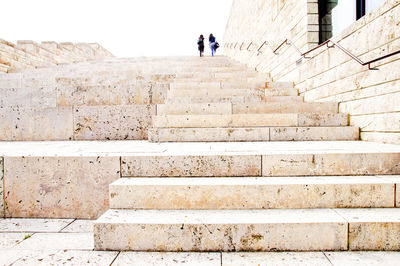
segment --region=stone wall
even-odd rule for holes
[[[257,50],[265,40],[275,48],[284,40],[289,39],[302,53],[316,46],[318,41],[318,5],[316,0],[276,0],[272,1],[258,0],[247,1],[241,0],[234,0],[233,6],[224,37],[226,54],[230,57],[266,73],[270,73],[272,78],[279,81],[294,81],[301,94],[305,97],[305,101],[315,101],[319,102],[330,101],[339,102],[339,108],[341,112],[350,113],[350,124],[361,128],[361,140],[385,142],[400,144],[400,117],[399,113],[400,91],[400,60],[400,56],[396,55],[372,65],[380,70],[368,70],[368,67],[360,65],[337,48],[322,47],[309,54],[310,59],[304,59],[299,63],[300,57],[294,46],[285,44],[278,49],[275,54],[265,44],[258,52]],[[399,50],[400,46],[400,26],[398,18],[400,14],[400,0],[387,0],[384,4],[351,25],[340,34],[331,38],[359,57],[365,62],[380,56]]]
[[[54,42],[42,42],[41,44],[31,41],[18,41],[16,45],[10,42],[0,39],[0,72],[6,72],[17,71],[27,69],[32,69],[40,67],[51,66],[66,63],[78,62],[90,60],[95,60],[113,57],[112,54],[97,43],[79,43],[75,44],[71,43],[62,43],[58,44]]]

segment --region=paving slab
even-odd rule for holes
[[[366,265],[371,266],[391,265],[396,266],[394,265],[399,265],[400,257],[400,252],[378,252],[324,252],[326,256],[329,260],[334,266],[345,266],[349,265],[358,266],[362,266]]]
[[[93,226],[94,220],[78,220],[78,219],[69,224],[68,226],[61,230],[61,232],[70,233],[93,233]]]
[[[9,249],[15,246],[23,241],[27,238],[32,237],[30,236],[34,233],[0,233],[0,250],[7,249]]]
[[[93,250],[93,233],[36,233],[29,238],[24,241],[13,248],[20,250],[68,250]]]
[[[0,257],[0,264],[5,265],[10,265],[8,264],[17,265],[93,265],[106,266],[110,265],[115,258],[119,252],[90,251],[68,250],[54,250],[50,249],[48,250],[8,250],[2,251],[2,255]]]
[[[238,252],[236,253],[222,253],[222,266],[228,266],[232,265],[239,266],[252,266],[256,265],[261,266],[273,265],[286,266],[299,265],[303,266],[307,265],[312,266],[318,265],[319,266],[330,266],[332,265],[322,252],[266,252],[268,253],[262,252],[253,253],[245,252]]]
[[[4,174],[3,159],[4,158],[0,157],[0,219],[4,217],[5,213],[4,204]]]
[[[221,266],[221,257],[220,253],[179,253],[157,252],[121,252],[116,259],[112,265],[129,265],[136,266],[149,265],[157,266],[161,265],[170,266],[179,265],[202,266]]]
[[[73,219],[24,219],[13,218],[9,219],[0,219],[0,232],[58,232],[61,230],[73,221]]]

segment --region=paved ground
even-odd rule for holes
[[[93,251],[93,221],[68,219],[0,219],[0,265],[111,265],[231,265],[352,265],[400,265],[400,252],[300,252],[240,253],[222,253],[218,252],[208,253],[170,253]]]

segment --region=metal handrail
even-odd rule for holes
[[[371,68],[371,64],[378,61],[382,60],[394,55],[399,54],[400,54],[400,50],[398,50],[389,54],[376,58],[366,62],[364,62],[359,58],[353,54],[348,50],[342,46],[335,42],[331,40],[328,40],[313,48],[303,53],[300,50],[295,44],[288,39],[285,39],[284,41],[279,44],[276,48],[274,48],[266,41],[265,41],[258,47],[257,52],[258,54],[262,53],[261,50],[265,45],[269,46],[272,51],[275,55],[279,55],[280,54],[276,52],[285,44],[291,46],[297,51],[302,58],[306,59],[310,59],[311,58],[306,56],[306,55],[319,48],[325,45],[329,48],[332,48],[337,47],[354,60],[360,64],[360,65],[365,66],[367,65],[369,70],[378,70],[378,68]],[[247,48],[248,51],[249,47],[254,43],[251,42]],[[297,61],[296,62],[302,61],[301,60],[301,59]],[[333,45],[328,45],[331,43]]]

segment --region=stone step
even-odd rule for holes
[[[272,82],[269,81],[265,82],[265,87],[268,88],[294,88],[294,83],[292,82]]]
[[[285,82],[280,83],[278,82],[265,82],[264,79],[259,81],[255,80],[256,81],[250,81],[244,84],[243,82],[225,81],[219,81],[211,78],[208,80],[198,81],[190,79],[185,80],[181,79],[174,80],[170,85],[170,89],[184,89],[189,90],[194,89],[198,90],[199,89],[242,89],[240,88],[247,89],[263,89],[261,88],[267,89],[286,90],[288,91],[295,90],[292,84]]]
[[[301,127],[326,126],[348,126],[348,115],[340,113],[332,114],[313,114],[281,113],[276,114],[243,114],[221,115],[161,115],[153,116],[153,126],[157,128],[177,128],[218,127]]]
[[[293,102],[303,102],[303,96],[228,96],[224,97],[220,96],[221,97],[211,96],[198,96],[182,97],[176,96],[178,97],[171,98],[166,100],[166,103],[175,104],[180,104],[184,103],[188,104],[193,103],[224,103],[228,102],[237,103],[258,103],[263,102],[261,103],[274,102],[291,102],[293,105]]]
[[[199,78],[197,79],[203,78],[212,79],[231,78],[245,78],[258,77],[261,75],[257,72],[253,71],[232,72],[229,71],[225,72],[213,72],[208,70],[207,72],[184,72],[182,71],[175,74],[176,79],[177,78],[190,78]]]
[[[189,114],[193,115],[222,114],[240,114],[263,113],[338,113],[338,103],[318,103],[298,102],[294,104],[290,102],[280,102],[258,103],[247,104],[226,102],[224,103],[212,103],[170,104],[161,104],[157,105],[157,115],[172,115]]]
[[[363,145],[353,142],[340,143],[336,142],[318,142],[314,144],[307,142],[281,142],[263,143],[257,142],[255,143],[246,143],[245,147],[234,149],[228,149],[232,144],[239,145],[234,143],[221,147],[227,152],[216,152],[210,147],[206,147],[210,150],[193,150],[197,147],[202,147],[200,143],[180,143],[178,150],[165,153],[126,155],[121,158],[121,177],[203,177],[224,176],[228,177],[237,176],[241,177],[248,176],[332,176],[355,175],[400,175],[400,153],[389,149],[385,152],[368,149],[362,150]],[[257,151],[253,150],[253,145],[257,145]],[[212,147],[217,146],[222,144],[215,143]],[[161,143],[172,145],[177,143]]]
[[[370,176],[366,177],[362,176],[320,176],[318,177],[272,177],[268,178],[246,177],[231,178],[227,177],[215,178],[121,178],[111,184],[109,188],[110,194],[110,209],[151,209],[164,210],[169,209],[173,210],[206,209],[216,210],[227,209],[235,210],[240,209],[298,209],[321,208],[395,208],[395,184],[400,182],[400,176],[393,176],[387,180],[382,177]]]
[[[321,209],[267,210],[125,210],[119,209],[109,210],[94,223],[94,244],[96,250],[172,251],[275,251],[358,250],[398,250],[400,245],[400,209],[389,208],[381,209]]]
[[[0,63],[0,72],[2,72],[7,73],[9,68],[11,68],[9,66],[4,64]]]
[[[267,96],[265,97],[276,96],[298,96],[298,92],[297,89],[246,89],[242,88],[236,89],[227,89],[215,87],[209,87],[211,88],[187,89],[177,89],[175,88],[168,91],[168,98],[172,99],[176,97],[190,97],[209,96],[222,97],[233,96],[231,97],[238,96],[251,96],[262,97]]]
[[[253,127],[235,128],[229,127],[227,128],[149,128],[148,133],[148,140],[151,142],[221,142],[244,141],[318,141],[359,140],[359,128],[355,127]]]
[[[231,75],[233,76],[222,77],[216,78],[218,77],[197,77],[177,78],[173,79],[173,83],[196,83],[215,82],[219,82],[224,84],[222,86],[226,87],[232,84],[246,88],[252,88],[263,87],[265,86],[265,82],[267,78],[263,76],[259,77],[249,77],[242,75],[239,76],[235,75]]]

